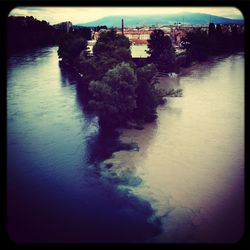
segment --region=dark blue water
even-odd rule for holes
[[[77,77],[66,72],[59,67],[56,47],[46,47],[48,48],[36,49],[12,56],[8,59],[7,86],[7,207],[7,222],[9,237],[17,242],[147,242],[160,232],[160,224],[154,218],[154,212],[149,203],[117,188],[118,183],[123,180],[108,177],[105,173],[105,168],[100,168],[99,164],[101,160],[110,155],[118,146],[115,135],[100,133],[97,118],[89,115],[84,110],[84,105],[79,97]]]

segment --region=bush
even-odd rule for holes
[[[112,126],[122,125],[126,123],[131,118],[134,111],[136,107],[136,95],[135,91],[137,84],[137,80],[136,75],[133,68],[129,64],[122,62],[124,63],[119,64],[112,69],[109,70],[100,81],[91,81],[89,85],[89,89],[91,96],[89,103],[90,107],[99,117],[99,121],[101,125],[114,127]]]

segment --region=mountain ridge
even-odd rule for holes
[[[76,26],[84,26],[89,27],[106,25],[108,28],[115,27],[121,27],[121,19],[125,19],[124,20],[125,27],[133,27],[145,25],[147,26],[156,25],[167,25],[177,23],[181,23],[188,24],[192,25],[196,24],[201,25],[208,24],[210,21],[214,23],[227,24],[243,24],[245,20],[241,19],[234,19],[202,13],[193,13],[183,12],[178,14],[154,15],[148,15],[134,16],[130,15],[120,16],[109,16],[98,19],[94,21],[83,23],[76,24]]]

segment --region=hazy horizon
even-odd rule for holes
[[[158,15],[169,14],[192,13],[199,13],[213,15],[222,17],[226,18],[237,19],[244,19],[243,15],[237,8],[233,7],[167,7],[17,7],[12,10],[9,14],[10,17],[11,15],[18,16],[32,16],[40,20],[45,20],[51,24],[59,23],[65,21],[70,21],[74,24],[91,22],[109,16],[117,16],[121,15],[128,16]]]

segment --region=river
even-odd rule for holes
[[[18,242],[184,242],[231,242],[240,239],[243,230],[244,184],[244,54],[240,53],[230,56],[218,57],[184,70],[177,78],[162,77],[161,82],[162,88],[178,87],[183,89],[183,98],[168,98],[167,104],[158,108],[158,118],[156,122],[146,125],[143,130],[121,129],[119,138],[122,143],[134,143],[138,145],[139,150],[121,150],[112,154],[117,143],[115,135],[100,135],[97,119],[84,111],[84,104],[80,101],[77,85],[77,78],[59,67],[56,47],[48,47],[20,53],[8,59],[7,86],[7,223],[10,238]]]

